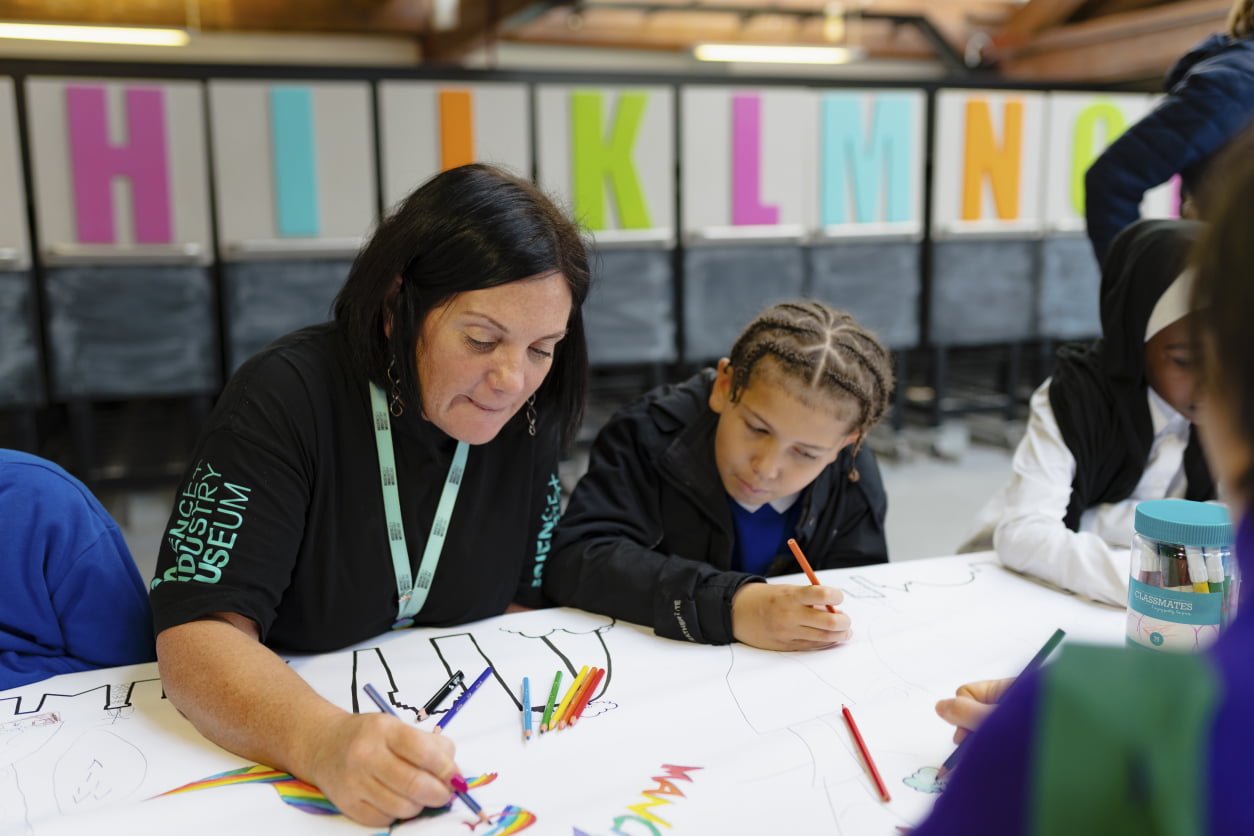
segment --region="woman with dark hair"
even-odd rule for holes
[[[489,166],[468,165],[442,173],[419,188],[382,222],[358,256],[334,306],[334,320],[283,336],[244,364],[227,384],[199,441],[175,501],[151,590],[161,675],[168,698],[210,739],[241,756],[287,771],[321,789],[342,812],[366,824],[381,825],[448,802],[455,768],[451,742],[382,713],[349,714],[317,695],[275,652],[330,652],[399,627],[459,624],[545,603],[540,587],[550,532],[559,513],[558,455],[579,426],[588,374],[581,308],[590,284],[586,247],[577,229],[535,186]]]

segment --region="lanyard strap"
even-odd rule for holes
[[[440,557],[464,471],[469,445],[465,442],[458,442],[445,482],[437,508],[430,535],[427,540],[416,580],[411,580],[409,555],[401,512],[390,417],[385,394],[376,384],[370,383],[375,437],[388,537],[398,593],[398,618],[394,627],[408,626],[425,603]]]

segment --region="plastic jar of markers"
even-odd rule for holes
[[[1131,557],[1126,635],[1127,644],[1155,650],[1186,652],[1198,651],[1213,642],[1222,628],[1234,617],[1237,598],[1237,565],[1231,549],[1233,533],[1228,510],[1220,505],[1180,499],[1164,499],[1141,502],[1136,508]]]

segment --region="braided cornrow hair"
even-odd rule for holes
[[[735,402],[749,382],[754,369],[763,358],[774,358],[777,369],[787,380],[800,384],[801,396],[811,391],[843,402],[856,401],[859,413],[853,425],[858,435],[852,454],[856,456],[868,431],[885,415],[895,385],[891,355],[870,332],[860,325],[846,312],[835,310],[816,300],[797,300],[777,304],[767,309],[750,323],[733,345],[729,359],[732,369],[730,399]],[[850,482],[859,480],[858,470],[854,466],[849,473]]]

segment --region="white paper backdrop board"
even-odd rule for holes
[[[404,630],[338,653],[291,659],[292,667],[329,699],[347,709],[376,710],[359,688],[369,681],[403,705],[419,706],[458,668],[470,683],[488,663],[496,672],[447,726],[467,778],[495,772],[497,777],[471,793],[494,816],[512,804],[536,816],[526,833],[570,836],[794,832],[888,835],[921,819],[932,803],[930,772],[952,752],[951,729],[934,715],[933,703],[969,680],[1016,674],[1058,626],[1072,639],[1122,643],[1124,612],[1055,591],[1002,569],[990,555],[969,555],[820,573],[823,580],[844,589],[855,636],[846,646],[815,653],[774,653],[737,645],[714,647],[658,639],[645,628],[573,610],[547,610],[504,616],[456,628]],[[220,786],[147,801],[164,791],[250,764],[204,741],[163,697],[154,664],[72,674],[0,694],[0,834],[117,833],[375,833],[338,816],[315,816],[283,803],[271,785]],[[543,707],[555,670],[564,669],[564,686],[585,663],[608,672],[578,726],[523,742],[518,698],[523,675],[531,678],[532,705]],[[459,801],[446,813],[395,825],[404,834],[514,833],[507,820],[467,830],[471,817]],[[849,705],[894,799],[881,803],[839,713]]]

